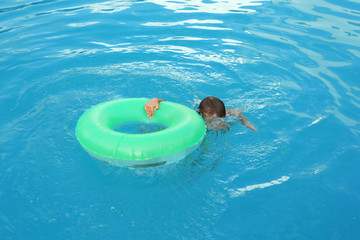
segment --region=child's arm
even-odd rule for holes
[[[251,124],[247,123],[247,121],[245,117],[244,118],[242,114],[240,111],[239,115],[241,123],[250,129],[256,131],[257,129],[257,127],[255,127]]]
[[[230,116],[235,116],[240,118],[241,123],[250,129],[256,131],[257,129],[257,127],[255,127],[251,124],[247,122],[246,118],[242,115],[241,110],[235,109],[229,109],[228,111],[227,109],[227,114],[232,115]]]
[[[144,108],[149,118],[152,118],[154,115],[154,111],[158,110],[159,108],[159,103],[163,101],[165,101],[160,99],[154,98],[151,99],[151,100],[146,103],[145,102]]]

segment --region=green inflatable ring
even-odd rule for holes
[[[144,104],[150,99],[134,98],[113,100],[99,104],[85,111],[78,121],[75,132],[78,140],[84,149],[89,152],[92,156],[117,166],[140,167],[156,166],[175,162],[182,159],[197,148],[204,138],[206,131],[205,123],[198,113],[188,107],[175,103],[165,101],[161,103],[153,118],[149,119],[144,109]],[[135,121],[148,122],[152,122],[168,126],[167,128],[160,131],[143,134],[132,134],[114,131],[114,127],[122,123],[133,122]]]

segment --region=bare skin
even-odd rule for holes
[[[145,102],[144,108],[147,114],[150,119],[154,117],[154,112],[158,110],[159,108],[159,103],[163,101],[165,101],[160,99],[154,98],[152,99],[146,103]]]
[[[228,115],[235,116],[235,117],[239,117],[242,124],[248,128],[255,131],[257,130],[257,127],[255,127],[251,124],[247,122],[246,118],[242,115],[242,113],[240,109],[230,109],[226,111]]]
[[[216,116],[216,114],[210,115],[206,113],[203,113],[203,117],[205,122],[207,126],[207,128],[211,128],[215,130],[225,127],[226,127],[226,122],[218,121],[219,117]],[[150,119],[154,117],[154,112],[159,109],[159,103],[165,100],[154,98],[144,104],[144,108],[147,114]],[[251,124],[247,122],[246,118],[242,115],[242,113],[240,109],[230,109],[226,111],[226,114],[229,115],[234,116],[239,118],[241,123],[248,128],[255,131],[257,130],[257,127],[255,127]]]

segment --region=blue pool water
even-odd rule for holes
[[[360,9],[360,0],[239,0],[177,1],[163,0],[123,1],[14,0],[0,2],[0,239],[309,239],[360,239]],[[113,167],[90,157],[77,142],[74,131],[78,118],[89,107],[111,99],[135,97],[157,97],[195,108],[201,99],[211,94],[222,99],[228,108],[240,107],[250,122],[259,128],[256,133],[237,123],[227,132],[210,131],[199,148],[179,163],[150,169],[130,169]]]

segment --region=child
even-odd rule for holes
[[[238,117],[243,125],[256,132],[257,128],[247,122],[246,118],[242,115],[241,111],[236,109],[232,109],[226,110],[224,103],[220,99],[215,97],[209,96],[202,100],[199,106],[196,111],[202,116],[204,120],[207,127],[216,130],[227,126],[227,123],[220,120],[225,118],[228,115]],[[145,104],[144,108],[150,119],[154,116],[154,111],[159,110],[159,103],[165,100],[154,98]]]

